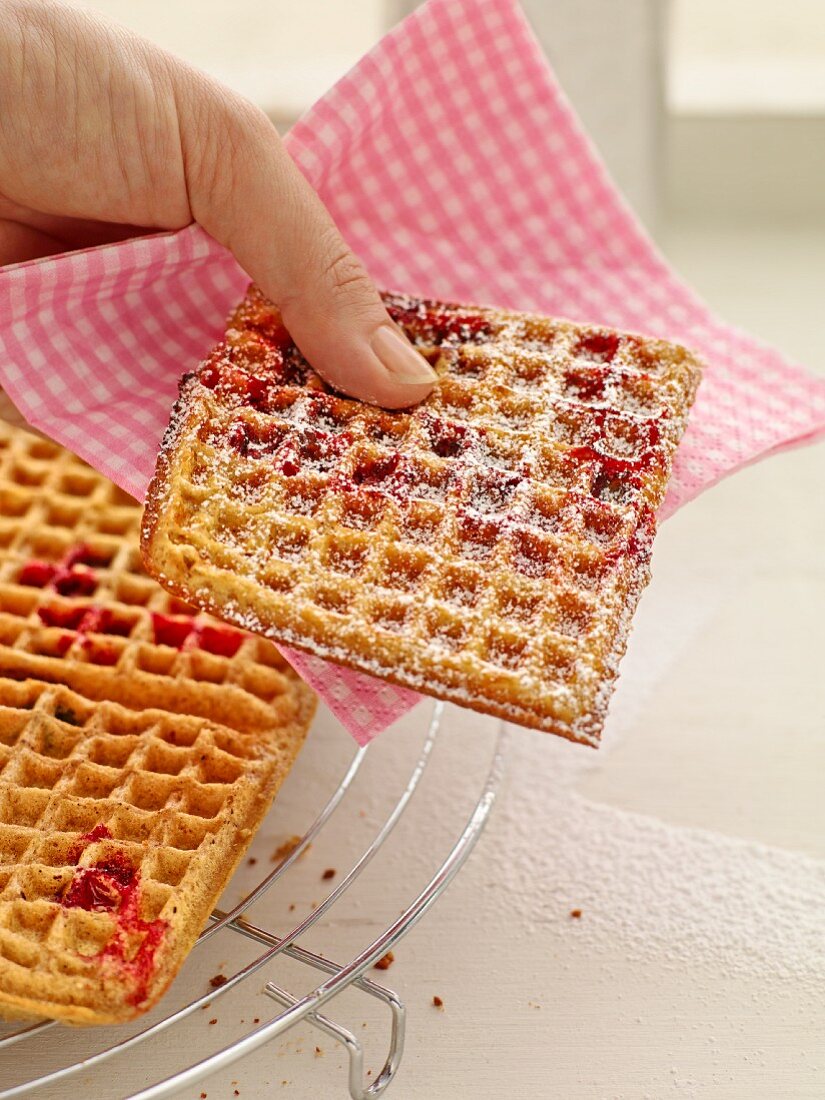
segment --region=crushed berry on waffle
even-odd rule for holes
[[[313,710],[313,697],[270,643],[206,616],[163,591],[142,569],[137,540],[141,511],[137,503],[60,446],[0,423],[0,974],[0,1015],[46,1016],[78,1024],[112,1023],[130,1019],[152,1007],[176,974],[299,749]]]
[[[289,339],[276,308],[253,286],[230,320],[224,340],[198,369],[184,379],[147,502],[142,541],[147,568],[160,582],[190,602],[238,625],[387,680],[530,726],[592,743],[598,738],[636,603],[647,580],[655,517],[701,373],[697,361],[687,350],[658,340],[531,315],[384,295],[388,311],[437,372],[432,395],[416,408],[387,412],[334,393],[311,369]]]

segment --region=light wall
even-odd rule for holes
[[[285,121],[298,115],[353,65],[380,36],[384,27],[384,0],[79,0],[79,5],[92,9],[134,30],[212,74]]]
[[[669,102],[675,113],[688,114],[704,113],[825,114],[825,0],[673,0],[669,52]]]

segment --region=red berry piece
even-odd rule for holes
[[[221,379],[221,375],[219,370],[214,364],[207,364],[200,369],[198,376],[201,383],[208,388],[214,390],[218,385]]]
[[[230,428],[227,434],[227,443],[242,456],[247,456],[249,449],[249,434],[246,425],[241,421],[236,421]]]
[[[375,458],[369,458],[360,462],[353,473],[353,482],[358,485],[379,485],[391,478],[399,471],[401,456],[397,451],[391,454]]]
[[[86,611],[78,629],[84,634],[91,633],[114,633],[108,629],[112,625],[113,615],[110,609],[98,607],[90,607]]]
[[[228,628],[204,624],[197,629],[197,644],[205,651],[213,654],[229,658],[233,657],[243,643],[245,636],[242,632]]]
[[[47,605],[38,609],[38,616],[43,624],[48,627],[59,628],[65,630],[77,631],[88,612],[88,608],[80,607],[64,607]]]
[[[26,586],[43,588],[51,582],[58,568],[52,563],[36,560],[32,560],[23,566],[18,576],[18,583]]]
[[[607,378],[605,369],[591,369],[585,370],[570,370],[565,373],[565,386],[579,399],[583,401],[603,401],[605,397],[605,389]]]
[[[108,564],[108,558],[97,553],[85,543],[81,543],[69,549],[61,561],[62,568],[68,570],[79,564],[95,567],[101,567]]]
[[[432,449],[438,457],[449,458],[456,457],[465,451],[470,444],[471,438],[465,425],[433,417],[427,419],[426,428]]]
[[[484,517],[472,512],[466,511],[459,517],[460,537],[484,547],[491,548],[499,538],[503,529],[503,521],[498,519],[492,519]]]
[[[87,570],[72,569],[74,570],[60,569],[54,576],[52,583],[56,591],[63,596],[89,596],[94,592],[97,586],[97,580],[94,574]]]
[[[104,644],[92,643],[87,639],[84,639],[85,648],[90,662],[102,666],[112,666],[116,664],[120,655],[119,650],[113,646]]]
[[[471,343],[482,343],[488,340],[492,334],[492,330],[486,318],[480,315],[464,313],[447,314],[429,313],[427,317],[427,322],[436,343],[450,342]]]
[[[186,640],[192,633],[195,626],[189,617],[177,618],[162,614],[152,612],[152,621],[155,643],[173,648],[180,649]]]
[[[613,361],[619,345],[619,337],[617,333],[603,332],[605,333],[595,332],[582,337],[577,350],[579,357],[588,358],[597,363],[607,363]]]
[[[247,381],[247,394],[251,403],[255,405],[261,405],[265,403],[268,397],[269,389],[267,382],[260,378],[255,376],[250,376]]]

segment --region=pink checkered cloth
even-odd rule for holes
[[[286,139],[290,151],[379,285],[435,297],[532,310],[634,330],[686,343],[704,356],[708,366],[663,509],[664,515],[755,458],[810,440],[825,429],[825,383],[788,362],[780,353],[718,320],[668,267],[619,195],[559,87],[514,0],[431,0],[387,36],[300,121]],[[193,366],[221,334],[223,319],[248,282],[229,254],[194,227],[10,267],[0,271],[0,382],[32,424],[75,451],[137,498],[144,495],[181,372]],[[415,703],[417,695],[293,651],[284,652],[361,743],[366,743]]]

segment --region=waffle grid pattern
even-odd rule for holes
[[[149,1008],[174,976],[299,749],[313,709],[313,697],[270,644],[211,621],[162,591],[141,569],[137,544],[140,510],[130,498],[57,445],[0,424],[0,1013],[45,1014],[77,1023],[113,1022]],[[91,905],[65,904],[72,887],[92,889]]]
[[[774,349],[713,315],[703,301],[668,267],[612,183],[551,70],[516,0],[425,0],[306,113],[286,138],[286,146],[377,284],[401,286],[435,297],[492,303],[657,335],[692,347],[708,364],[687,434],[680,444],[660,520],[746,464],[821,437],[825,431],[825,382]],[[158,233],[4,269],[0,274],[0,380],[30,422],[81,455],[138,499],[144,499],[183,364],[195,364],[218,337],[221,316],[242,296],[246,279],[231,254],[195,224],[176,232]],[[416,695],[293,650],[286,655],[362,745],[378,735],[416,702]]]
[[[147,503],[144,543],[148,566],[162,582],[197,604],[251,629],[394,682],[577,739],[592,741],[597,736],[630,616],[647,574],[654,519],[700,373],[690,353],[665,343],[526,315],[450,306],[388,294],[389,309],[437,370],[439,380],[433,395],[417,409],[389,413],[331,394],[292,346],[272,306],[253,288],[231,321],[224,343],[184,386]]]

